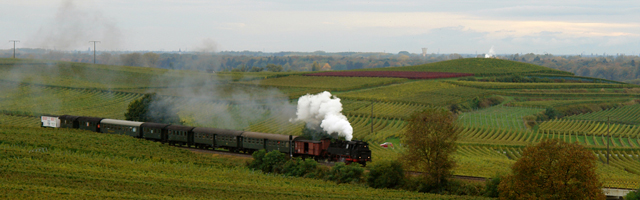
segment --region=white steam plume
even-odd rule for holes
[[[485,54],[485,58],[491,58],[495,56],[494,47],[495,46],[492,46],[489,51],[489,53]]]
[[[352,140],[353,129],[346,117],[341,112],[343,108],[339,98],[332,96],[330,92],[325,91],[314,95],[308,94],[299,98],[297,108],[297,117],[296,121],[304,121],[307,123],[307,127],[318,130],[321,129],[330,134],[338,134],[338,136],[343,136],[348,141]]]

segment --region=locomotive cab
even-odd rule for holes
[[[355,141],[347,141],[335,140],[329,145],[328,152],[331,156],[333,160],[339,161],[343,161],[346,163],[357,162],[365,166],[367,161],[371,161],[371,153],[368,143],[361,141],[353,140]]]

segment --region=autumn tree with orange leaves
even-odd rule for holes
[[[602,184],[598,179],[596,172],[596,158],[594,154],[577,143],[570,144],[559,140],[554,139],[552,140],[545,140],[534,146],[530,146],[525,148],[521,158],[512,166],[512,175],[505,176],[499,185],[500,199],[547,199],[562,200],[585,199],[605,199],[606,197],[601,189]]]

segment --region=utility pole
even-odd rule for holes
[[[94,44],[93,55],[94,53],[93,63],[96,64],[96,43],[100,43],[100,41],[89,41],[89,42]]]
[[[11,40],[8,42],[13,42],[14,43],[13,54],[13,58],[15,58],[16,46],[16,44],[15,46],[16,42],[21,42],[18,40]]]
[[[608,116],[607,132],[608,136],[607,143],[607,165],[609,165],[610,149],[611,134],[610,133],[610,116]]]
[[[370,118],[371,130],[371,134],[373,134],[373,111],[374,103],[372,100],[371,105],[371,113]]]

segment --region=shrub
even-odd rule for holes
[[[404,184],[400,187],[404,190],[411,191],[418,191],[423,183],[424,181],[424,179],[418,176],[410,176],[405,179]]]
[[[283,166],[287,161],[287,157],[285,154],[278,151],[272,151],[268,153],[263,149],[253,153],[252,156],[255,159],[249,165],[250,168],[255,169],[259,169],[267,174],[272,172],[277,173],[281,173],[284,166]]]
[[[367,182],[370,187],[375,188],[396,188],[404,184],[405,179],[405,175],[403,167],[401,163],[397,161],[383,161],[377,163],[371,167],[370,166],[370,171],[367,178]]]
[[[553,107],[550,107],[546,108],[546,109],[544,113],[547,117],[549,119],[561,118],[562,117],[562,113],[561,113],[554,108]]]
[[[303,160],[299,158],[295,158],[286,162],[284,165],[282,173],[283,173],[289,176],[293,176],[300,177],[310,173],[316,170],[318,164],[315,160],[311,159],[307,159]]]
[[[362,177],[364,170],[365,169],[356,164],[348,165],[343,164],[345,163],[339,162],[331,168],[331,170],[326,174],[325,179],[332,181],[334,181],[339,184],[340,183],[353,183],[362,181]]]
[[[501,176],[497,175],[495,176],[490,178],[486,180],[484,191],[484,196],[489,197],[497,198],[499,195],[498,187],[501,181]]]
[[[262,168],[264,156],[265,156],[266,152],[265,150],[258,150],[260,151],[256,151],[252,154],[253,160],[248,166],[250,169],[254,169],[261,170]]]
[[[460,195],[477,196],[481,195],[483,192],[483,188],[481,184],[475,183],[465,182],[458,180],[453,179],[455,180],[448,181],[444,191],[443,190],[442,194],[453,195]]]
[[[637,190],[633,191],[632,191],[625,196],[624,199],[627,200],[640,200],[640,189]]]
[[[328,167],[324,166],[317,166],[314,170],[304,176],[306,178],[324,179],[328,171]]]

